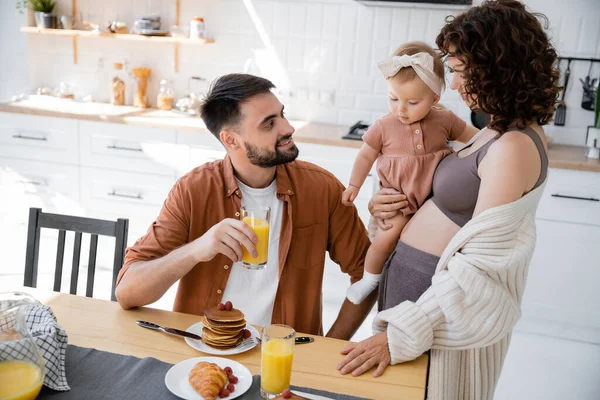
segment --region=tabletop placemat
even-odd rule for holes
[[[179,399],[166,388],[164,381],[165,375],[172,365],[153,358],[140,358],[75,346],[68,344],[66,356],[66,366],[67,380],[72,390],[65,392],[60,392],[52,390],[44,386],[37,400],[53,399],[60,400],[66,399],[79,400],[113,400],[124,399],[131,400],[162,399]],[[332,393],[315,389],[292,386],[292,390],[313,394],[339,400],[365,400],[364,398]],[[256,374],[253,378],[253,383],[250,389],[244,395],[237,398],[241,400],[261,400],[260,391],[260,376]]]

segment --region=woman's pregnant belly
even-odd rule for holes
[[[459,231],[460,227],[443,214],[435,204],[431,200],[427,200],[418,210],[409,221],[401,233],[400,240],[404,243],[417,249],[436,256],[441,256],[444,250],[454,235]]]

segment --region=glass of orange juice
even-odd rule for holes
[[[251,208],[241,207],[240,219],[253,229],[258,238],[258,243],[255,244],[258,255],[254,258],[243,246],[243,252],[242,263],[245,268],[257,270],[264,269],[268,260],[268,255],[270,223],[270,215],[271,211],[269,207],[265,206],[257,208]]]
[[[27,327],[26,318],[28,307],[36,301],[28,294],[21,292],[10,292],[8,293],[0,293],[0,399],[17,400],[34,400],[40,392],[44,379],[44,360],[38,348]]]
[[[262,332],[261,363],[261,396],[265,399],[272,399],[280,395],[284,390],[289,388],[290,384],[293,358],[296,333],[294,329],[286,325],[274,324],[263,328]]]

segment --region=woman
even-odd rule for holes
[[[520,315],[519,309],[530,259],[535,245],[535,211],[543,189],[548,166],[546,140],[541,126],[550,122],[559,95],[557,56],[537,18],[517,0],[487,1],[456,17],[449,17],[436,40],[453,74],[451,89],[456,90],[471,109],[484,111],[492,116],[489,126],[478,134],[472,144],[444,159],[437,168],[433,185],[433,196],[417,212],[403,230],[396,248],[386,265],[380,292],[380,311],[374,322],[375,336],[341,350],[345,356],[338,367],[342,374],[351,373],[357,376],[376,366],[374,376],[380,376],[388,364],[409,361],[430,350],[429,399],[492,399],[509,343],[512,330]],[[371,213],[380,220],[390,219],[402,207],[401,196],[383,189],[370,203]]]

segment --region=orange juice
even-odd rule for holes
[[[43,382],[43,378],[42,373],[39,367],[33,364],[23,361],[4,361],[0,363],[0,399],[13,400],[32,400],[36,398],[41,389]]]
[[[273,339],[262,345],[261,358],[261,389],[272,394],[278,394],[282,392],[290,386],[290,382],[292,369],[293,351],[289,343],[281,339]]]
[[[270,227],[268,222],[259,218],[248,216],[243,218],[243,222],[250,226],[258,237],[258,243],[256,243],[257,257],[252,257],[245,247],[243,247],[243,256],[242,261],[247,264],[254,264],[259,265],[267,263],[268,257],[269,229]]]

